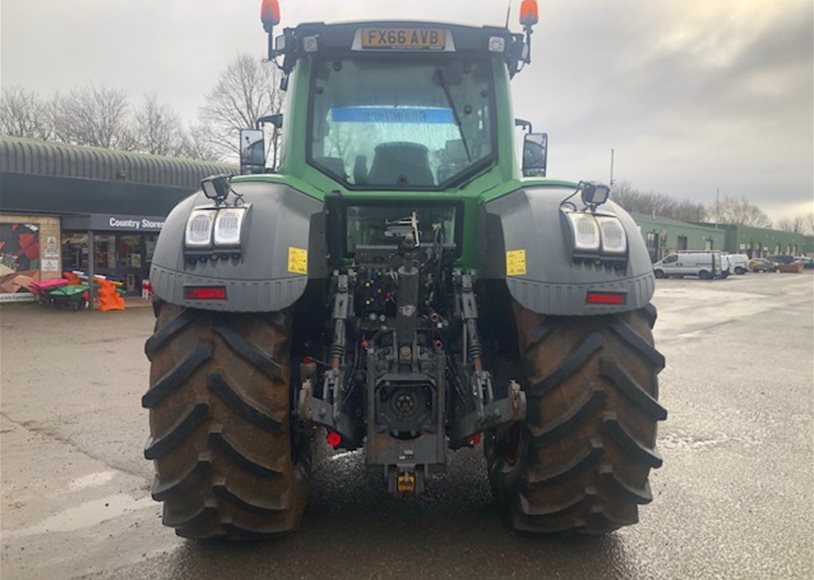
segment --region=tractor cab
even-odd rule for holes
[[[514,146],[515,136],[508,82],[530,59],[530,40],[537,13],[524,15],[525,34],[511,33],[507,28],[466,26],[426,22],[382,21],[333,24],[305,23],[275,35],[274,26],[279,23],[279,6],[273,1],[263,3],[262,19],[269,36],[269,59],[281,69],[288,98],[282,118],[273,119],[284,127],[279,173],[300,179],[324,191],[449,191],[479,179],[484,190],[518,176]],[[243,172],[264,172],[256,164]],[[529,140],[532,146],[540,142],[539,136]],[[539,154],[523,156],[539,161]]]

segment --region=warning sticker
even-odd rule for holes
[[[526,259],[526,249],[519,249],[517,250],[511,250],[506,252],[506,256],[507,276],[518,276],[527,274]]]
[[[308,253],[306,249],[304,249],[293,247],[289,247],[288,256],[288,270],[290,273],[301,274],[308,274]]]

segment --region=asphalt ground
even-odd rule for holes
[[[513,532],[496,516],[480,448],[453,453],[448,475],[431,481],[427,495],[410,499],[388,497],[379,479],[366,475],[360,454],[326,455],[316,466],[310,505],[299,533],[271,541],[242,545],[185,541],[160,524],[160,506],[148,498],[153,466],[141,455],[149,424],[139,399],[147,385],[148,364],[142,346],[153,325],[151,308],[134,308],[117,313],[55,311],[34,305],[13,305],[0,308],[0,484],[0,535],[2,580],[38,578],[481,578],[814,578],[814,456],[812,451],[814,404],[814,278],[809,271],[800,275],[754,274],[717,281],[659,280],[654,302],[660,311],[655,340],[668,361],[660,382],[661,401],[669,410],[668,420],[660,426],[659,445],[666,464],[650,478],[655,502],[641,509],[639,525],[599,538],[534,537]]]

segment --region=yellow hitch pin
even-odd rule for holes
[[[397,490],[399,494],[406,493],[415,493],[416,487],[416,477],[414,473],[408,472],[401,472],[397,477]]]

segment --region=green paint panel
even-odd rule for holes
[[[290,78],[286,99],[282,146],[283,152],[278,174],[236,176],[233,181],[248,181],[282,183],[322,201],[328,192],[339,191],[347,200],[375,199],[423,201],[442,199],[464,203],[464,217],[463,252],[459,263],[462,267],[477,268],[477,240],[478,206],[512,192],[523,186],[543,186],[576,187],[576,182],[551,179],[526,179],[521,176],[516,150],[519,133],[515,128],[510,91],[510,81],[505,61],[497,57],[492,60],[496,122],[497,152],[495,163],[471,180],[457,187],[441,191],[371,190],[351,189],[307,163],[305,135],[309,134],[308,109],[312,62],[310,58],[302,58]]]
[[[725,250],[726,231],[721,228],[717,229],[713,226],[698,225],[665,218],[648,216],[644,214],[632,213],[631,215],[639,226],[646,243],[648,239],[648,234],[658,235],[666,235],[666,240],[663,244],[665,254],[679,250],[706,250],[710,249]]]
[[[738,225],[721,225],[726,232],[727,237],[726,244],[727,250],[733,253],[740,253],[759,252],[759,255],[772,255],[779,254],[800,255],[806,251],[807,243],[807,237],[801,234],[777,230]]]

